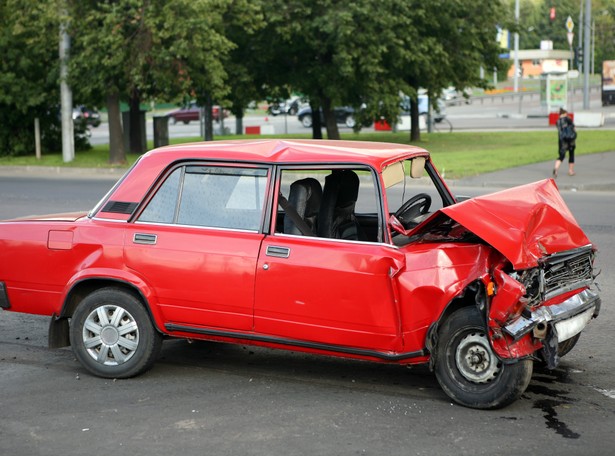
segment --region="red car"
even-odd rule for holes
[[[178,109],[169,112],[165,115],[170,118],[170,123],[174,124],[178,122],[183,122],[184,124],[188,124],[192,121],[199,121],[202,107],[197,106],[195,102],[191,102],[191,103]],[[220,106],[212,106],[212,115],[214,121],[219,122],[220,120]],[[228,117],[228,112],[224,109],[223,112],[224,118]]]
[[[522,395],[530,380],[535,359],[552,367],[574,346],[582,330],[599,311],[601,299],[593,289],[595,249],[563,201],[552,179],[457,203],[436,170],[427,151],[413,146],[367,142],[254,140],[179,145],[161,148],[143,155],[90,213],[45,216],[0,222],[0,306],[8,311],[50,315],[49,346],[70,346],[85,369],[106,379],[136,376],[152,367],[165,337],[199,339],[269,347],[403,365],[428,363],[444,391],[457,403],[474,408],[501,408]]]

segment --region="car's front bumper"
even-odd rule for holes
[[[539,330],[544,329],[548,326],[554,328],[559,342],[567,340],[581,332],[592,318],[598,315],[600,309],[601,301],[600,297],[595,293],[587,289],[556,305],[538,307],[536,311],[532,312],[530,317],[521,316],[511,323],[503,327],[504,332],[517,340],[536,328]]]

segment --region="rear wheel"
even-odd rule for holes
[[[301,120],[302,125],[306,128],[310,128],[312,125],[312,116],[309,114],[307,114],[303,116]]]
[[[95,375],[106,378],[126,378],[135,376],[151,368],[160,351],[162,343],[162,337],[154,327],[148,313],[140,301],[130,293],[116,288],[103,288],[90,294],[79,304],[71,320],[70,333],[71,344],[75,355],[81,364],[89,371]]]
[[[438,345],[436,349],[435,374],[443,390],[456,402],[464,406],[481,409],[493,409],[503,407],[515,401],[526,389],[530,381],[533,367],[531,360],[520,360],[512,364],[504,364],[497,358],[490,345],[484,323],[478,310],[474,307],[466,307],[456,311],[449,316],[439,331]]]

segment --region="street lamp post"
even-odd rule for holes
[[[583,46],[584,50],[583,55],[584,55],[583,62],[584,84],[583,109],[588,110],[590,107],[589,80],[591,58],[590,60],[591,40],[591,12],[592,4],[591,0],[586,0],[585,5],[585,11],[583,29],[584,27],[584,42]]]
[[[519,49],[519,35],[518,31],[519,23],[520,9],[519,0],[516,0],[515,5],[515,20],[517,29],[514,35],[514,93],[518,92],[519,63],[518,53]]]

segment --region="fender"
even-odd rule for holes
[[[539,340],[533,340],[529,333],[517,340],[502,331],[503,326],[512,319],[520,315],[527,304],[527,300],[523,297],[526,293],[525,287],[500,269],[493,270],[493,278],[495,285],[495,290],[490,302],[487,323],[489,331],[489,337],[492,347],[499,358],[503,360],[509,359],[522,358],[530,355],[543,346]]]
[[[142,298],[146,307],[152,318],[155,325],[159,331],[164,333],[164,320],[159,310],[158,300],[151,286],[141,277],[130,270],[121,270],[109,268],[92,268],[80,271],[72,277],[64,289],[62,299],[62,308],[57,311],[58,318],[66,318],[71,316],[76,304],[73,299],[78,290],[83,289],[84,285],[91,282],[98,282],[105,281],[123,284],[137,292]]]

